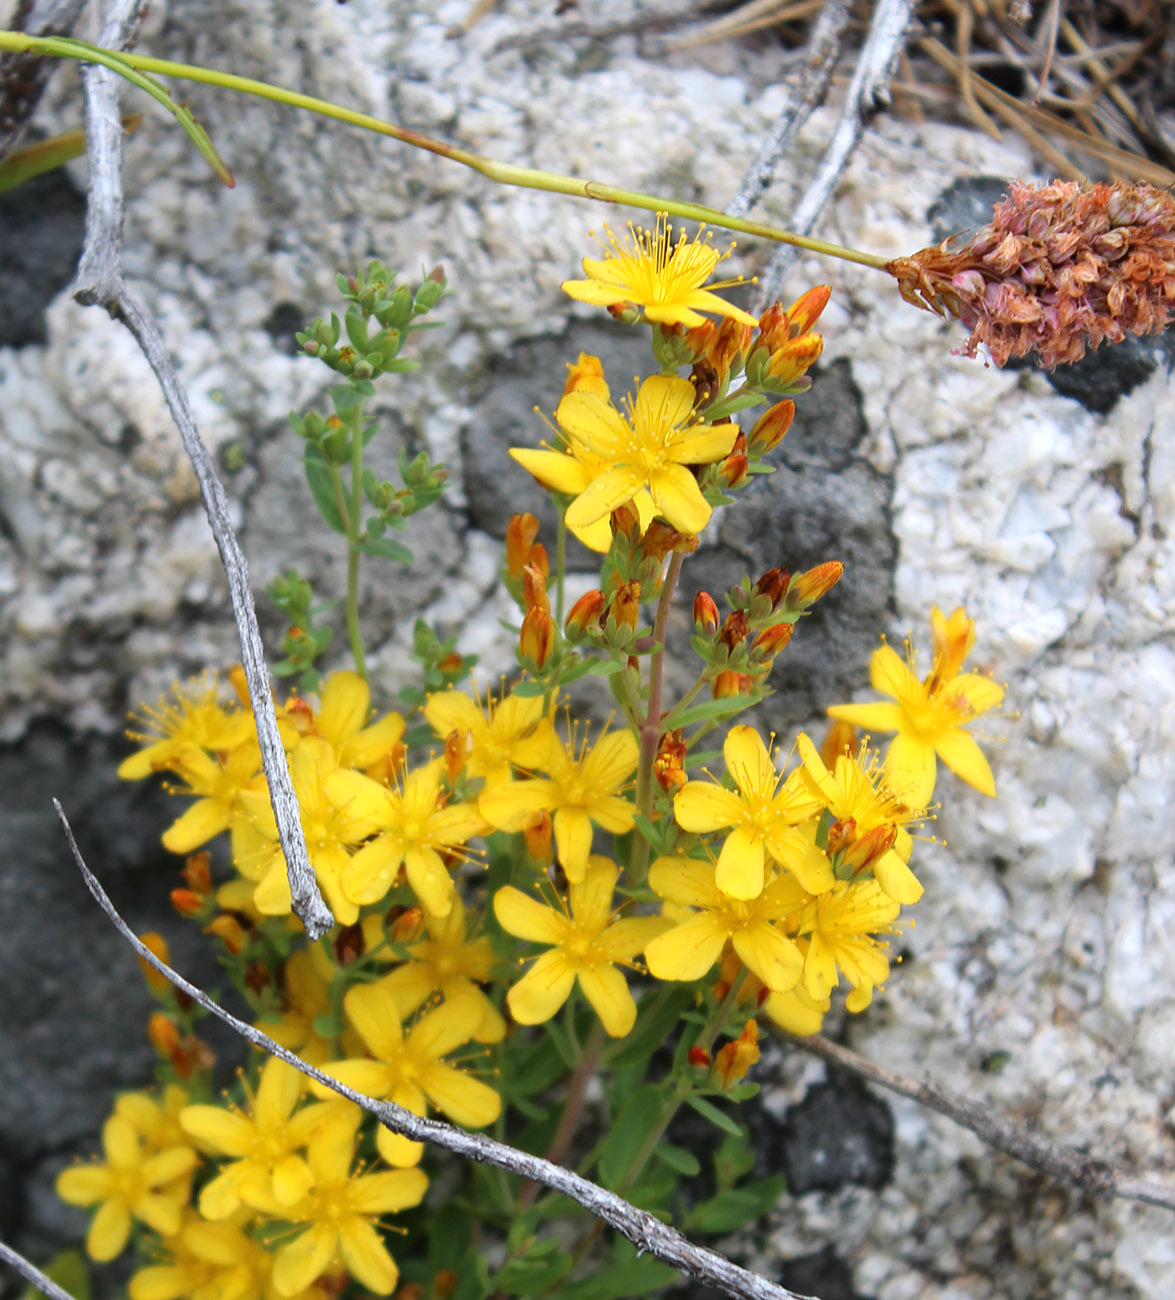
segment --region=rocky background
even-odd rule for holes
[[[1000,797],[992,802],[944,777],[937,844],[917,848],[926,893],[884,998],[843,1028],[846,1041],[872,1060],[943,1083],[1142,1176],[1172,1180],[1175,1058],[1175,691],[1171,349],[1161,341],[1109,351],[1066,373],[991,369],[951,354],[963,331],[908,307],[877,273],[806,257],[788,290],[831,281],[824,360],[782,450],[782,467],[721,519],[682,578],[686,598],[773,566],[843,558],[849,573],[780,659],[766,722],[785,739],[831,703],[862,695],[879,634],[928,642],[928,609],[964,603],[979,620],[976,658],[1008,685],[1008,715],[987,729]],[[181,969],[215,983],[208,954],[165,905],[175,866],[157,842],[174,809],[160,792],[115,781],[126,710],[181,678],[237,657],[225,585],[184,456],[155,384],[127,334],[65,291],[81,243],[82,164],[0,200],[0,876],[0,1237],[41,1261],[81,1235],[83,1216],[55,1202],[51,1180],[66,1161],[92,1149],[113,1094],[148,1077],[147,996],[135,963],[83,893],[48,810],[61,797],[88,857],[133,925],[166,931]],[[510,510],[544,509],[540,493],[504,456],[510,442],[536,442],[578,349],[601,351],[618,381],[645,363],[625,331],[559,294],[605,214],[587,202],[496,186],[448,162],[265,103],[189,84],[180,88],[238,179],[225,191],[171,121],[150,105],[126,152],[126,268],[165,331],[206,441],[220,456],[271,645],[281,632],[262,587],[292,561],[328,588],[342,568],[313,520],[285,415],[323,397],[325,371],[293,354],[292,331],[335,303],[334,274],[378,255],[411,276],[442,262],[455,292],[419,349],[427,369],[384,390],[388,451],[427,449],[454,470],[446,505],[423,517],[412,570],[368,565],[363,605],[377,684],[389,692],[405,681],[412,617],[422,613],[496,672],[509,662],[495,586],[499,539]],[[460,39],[445,39],[469,2],[192,0],[153,4],[142,48],[255,76],[384,116],[496,157],[723,206],[733,194],[784,99],[784,50],[769,36],[671,54],[634,38],[548,40],[499,52],[498,43],[557,27],[552,8],[505,0]],[[1175,1244],[1167,1211],[1094,1199],[1044,1180],[913,1104],[870,1093],[782,1045],[765,1055],[759,1147],[790,1188],[766,1224],[737,1243],[750,1264],[818,1296],[887,1300],[1159,1300],[1169,1296]],[[871,128],[819,228],[828,237],[893,257],[980,221],[1006,177],[1042,174],[1022,147],[949,126],[886,115]],[[759,214],[784,224],[835,124],[835,104],[807,125]],[[77,71],[61,69],[36,120],[45,133],[81,124]],[[770,250],[744,240],[732,265],[753,274]],[[632,16],[630,0],[597,0],[593,23]]]

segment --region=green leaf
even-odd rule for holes
[[[654,1157],[678,1173],[686,1177],[695,1177],[700,1173],[701,1167],[700,1163],[694,1155],[687,1150],[662,1141],[654,1150]]]
[[[750,1172],[754,1164],[754,1154],[751,1149],[747,1136],[743,1134],[737,1137],[730,1135],[725,1136],[714,1155],[715,1182],[720,1191],[727,1190],[735,1185],[739,1179]]]
[[[730,1117],[706,1099],[695,1095],[691,1095],[686,1098],[686,1103],[692,1107],[695,1111],[724,1132],[737,1137],[743,1136],[743,1129]]]
[[[546,1290],[561,1280],[569,1270],[571,1263],[570,1255],[557,1249],[557,1242],[539,1242],[524,1257],[509,1262],[498,1274],[494,1280],[495,1288],[508,1295],[534,1295]]]
[[[686,1232],[717,1233],[731,1232],[751,1224],[774,1207],[785,1190],[786,1181],[782,1176],[773,1175],[743,1186],[723,1191],[693,1208],[687,1216],[683,1227]]]
[[[614,1250],[614,1262],[600,1272],[560,1289],[558,1300],[624,1300],[628,1297],[648,1295],[672,1282],[678,1275],[674,1268],[648,1255],[638,1256],[630,1243],[621,1238],[625,1251]]]
[[[362,554],[391,559],[402,563],[411,564],[414,559],[413,552],[403,544],[391,538],[382,537],[376,538],[370,537],[359,543],[356,549]]]
[[[345,384],[332,386],[329,390],[329,395],[336,413],[340,418],[346,416],[357,406],[361,405],[365,399],[365,395],[359,391],[358,385]]]
[[[324,521],[337,533],[345,535],[346,530],[339,512],[332,475],[329,468],[318,447],[310,444],[306,449],[303,460],[305,474],[310,491]]]
[[[515,684],[511,693],[520,698],[534,698],[542,696],[547,693],[547,688],[543,683],[532,680],[524,680]]]
[[[637,1153],[649,1133],[661,1119],[664,1100],[662,1089],[647,1084],[631,1096],[620,1111],[604,1144],[599,1163],[601,1179],[606,1187],[615,1188],[627,1174]]]
[[[626,666],[623,662],[615,660],[595,660],[587,670],[589,676],[604,677],[613,675]]]
[[[362,355],[366,353],[369,346],[368,331],[366,323],[360,313],[352,307],[346,314],[344,322],[348,337],[353,347]]]
[[[678,714],[672,714],[669,720],[674,727],[685,727],[701,721],[718,720],[728,716],[732,716],[746,709],[751,701],[744,695],[706,701],[690,706]]]
[[[90,1300],[92,1290],[90,1273],[82,1253],[76,1249],[69,1249],[55,1256],[42,1270],[48,1278],[70,1294],[76,1300]],[[43,1293],[33,1285],[29,1285],[21,1294],[20,1300],[40,1300]]]
[[[465,1253],[453,1268],[457,1278],[456,1284],[449,1296],[449,1300],[485,1300],[494,1290],[489,1274],[489,1267],[483,1250],[471,1249]]]

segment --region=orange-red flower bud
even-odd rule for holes
[[[684,768],[687,755],[687,749],[681,728],[666,733],[662,738],[654,761],[653,772],[662,790],[672,793],[686,783],[687,777]]]
[[[708,1068],[711,1063],[711,1055],[705,1048],[695,1045],[690,1048],[688,1052],[688,1059],[690,1064],[696,1067],[703,1068]]]
[[[771,661],[791,641],[796,626],[792,623],[781,623],[763,630],[756,636],[751,648],[751,657],[758,662]]]
[[[244,983],[254,994],[261,995],[273,984],[273,977],[268,967],[262,962],[256,961],[248,964],[244,974]]]
[[[393,942],[404,945],[413,943],[422,936],[425,926],[425,917],[421,907],[415,906],[403,909],[388,922],[388,931]]]
[[[728,1088],[742,1079],[752,1065],[759,1060],[758,1034],[757,1021],[748,1020],[738,1038],[724,1045],[716,1055],[713,1068],[715,1079],[724,1088]]]
[[[175,911],[180,915],[186,917],[193,917],[203,913],[207,905],[207,898],[187,889],[177,888],[170,892],[170,901]]]
[[[522,594],[524,610],[528,612],[537,609],[549,614],[550,606],[546,588],[546,576],[540,567],[529,562],[524,565],[522,572]]]
[[[532,607],[526,614],[522,624],[519,643],[519,655],[524,664],[537,670],[545,666],[550,659],[554,649],[555,639],[555,628],[549,612]]]
[[[722,699],[750,693],[752,686],[751,676],[730,670],[723,670],[716,675],[711,684],[711,691],[715,699]]]
[[[640,532],[640,521],[638,512],[630,502],[619,507],[610,515],[610,524],[614,536],[624,536],[635,542]]]
[[[637,580],[630,580],[620,585],[613,598],[608,613],[609,620],[617,626],[635,628],[638,623],[641,585]]]
[[[516,581],[521,578],[523,568],[527,562],[539,528],[539,520],[530,512],[513,515],[507,523],[505,538],[507,576],[509,580]]]
[[[553,831],[551,815],[548,811],[542,810],[529,817],[523,827],[524,844],[532,861],[540,865],[548,865],[552,858],[552,837]]]
[[[786,600],[787,609],[805,609],[826,594],[842,577],[844,570],[844,564],[838,561],[830,561],[821,564],[793,578],[789,587]]]
[[[207,894],[211,892],[210,855],[206,850],[193,854],[188,857],[180,874],[190,890],[197,894]]]
[[[742,644],[748,634],[748,621],[746,612],[740,608],[728,614],[722,625],[718,638],[719,642],[731,650]]]
[[[810,288],[795,301],[787,311],[787,318],[790,331],[793,337],[805,334],[815,323],[827,305],[831,295],[831,285],[821,285]]]
[[[735,489],[745,484],[748,474],[749,462],[746,454],[747,440],[745,434],[739,433],[736,438],[731,453],[720,463],[717,473],[717,479],[720,486],[725,489]]]
[[[749,350],[754,331],[753,327],[730,318],[724,318],[719,324],[712,344],[708,354],[708,359],[718,374],[720,382],[724,383],[736,361],[745,355]]]
[[[843,755],[853,757],[858,750],[857,729],[853,724],[838,720],[832,722],[827,731],[820,749],[821,758],[827,768],[832,772],[835,768],[836,759]]]
[[[246,933],[237,919],[229,914],[223,913],[218,916],[206,927],[204,932],[214,934],[222,940],[229,952],[235,955],[243,951],[247,944],[248,940]]]
[[[765,455],[781,442],[791,426],[795,413],[795,403],[790,399],[786,399],[773,405],[761,416],[753,427],[748,440],[750,452],[758,456]]]
[[[872,828],[859,837],[845,852],[842,862],[856,875],[868,869],[893,847],[897,838],[897,825],[890,823],[886,823]]]
[[[784,568],[774,568],[764,573],[756,582],[752,590],[752,596],[765,596],[770,600],[772,612],[777,608],[787,591],[789,580],[788,570]]]
[[[454,785],[465,768],[473,747],[473,734],[468,728],[456,728],[446,736],[444,748],[444,766],[450,785]]]
[[[607,605],[607,599],[604,593],[596,588],[587,592],[574,603],[567,615],[564,627],[565,633],[572,642],[580,641],[588,630],[598,627]]]
[[[711,349],[716,339],[717,333],[717,326],[711,319],[704,319],[700,325],[688,329],[683,336],[685,343],[695,362],[709,359]]]
[[[166,939],[158,932],[149,932],[139,936],[142,943],[160,960],[167,965],[171,965],[170,950]],[[173,987],[168,979],[147,963],[142,957],[137,957],[138,961],[149,988],[156,994],[164,993]]]
[[[147,1028],[147,1036],[153,1048],[162,1058],[169,1059],[179,1046],[180,1038],[178,1027],[172,1019],[161,1012],[155,1012],[149,1018]]]
[[[856,822],[851,816],[834,821],[828,829],[827,842],[827,852],[831,857],[844,852],[857,838],[857,827]]]
[[[695,629],[701,636],[712,636],[717,632],[719,624],[719,612],[713,597],[705,591],[699,591],[695,597],[693,605],[693,620]]]
[[[349,966],[359,959],[365,951],[365,944],[362,926],[357,923],[351,925],[340,927],[333,940],[335,959],[340,967]]]
[[[768,374],[775,385],[784,388],[802,376],[819,358],[823,349],[823,337],[818,334],[805,334],[787,342],[772,351],[767,369]]]
[[[696,535],[681,533],[662,520],[654,519],[640,540],[641,551],[644,556],[660,561],[671,552],[690,554],[697,550],[699,542]]]

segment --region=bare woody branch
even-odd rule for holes
[[[73,296],[83,305],[100,305],[130,330],[154,371],[197,477],[203,503],[225,569],[265,774],[289,875],[293,908],[314,940],[333,926],[334,918],[321,895],[307,853],[298,807],[277,725],[274,705],[244,556],[232,527],[225,492],[193,419],[187,397],[158,328],[125,282],[121,265],[123,198],[121,177],[122,133],[118,104],[119,76],[101,66],[86,66],[82,74],[86,94],[87,150],[90,172],[85,243]],[[107,48],[123,50],[132,42],[143,0],[114,0],[100,40]]]
[[[20,141],[55,66],[55,61],[28,53],[0,56],[0,159],[8,154]],[[21,0],[9,23],[13,29],[37,36],[70,35],[86,0]]]
[[[16,1251],[0,1241],[0,1260],[8,1264],[34,1287],[50,1300],[75,1300],[72,1296]]]
[[[143,944],[121,917],[81,855],[60,802],[52,801],[75,861],[90,892],[113,925],[140,957],[179,989],[261,1051],[281,1059],[310,1078],[364,1109],[391,1131],[413,1140],[437,1145],[467,1159],[486,1164],[534,1182],[571,1199],[630,1240],[639,1253],[649,1253],[700,1282],[741,1300],[808,1300],[740,1266],[713,1251],[693,1243],[659,1219],[570,1170],[477,1133],[468,1132],[437,1120],[421,1117],[393,1103],[378,1101],[359,1093],[307,1063],[252,1026],[231,1015],[199,988],[180,976]]]
[[[1134,1200],[1175,1210],[1175,1189],[1130,1176],[1106,1162],[1063,1145],[1056,1144],[984,1105],[951,1094],[931,1080],[918,1081],[886,1069],[821,1036],[792,1039],[795,1046],[819,1058],[935,1110],[976,1134],[987,1145],[1060,1181],[1071,1183],[1090,1194]]]

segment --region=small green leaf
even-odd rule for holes
[[[547,693],[547,688],[543,683],[528,679],[516,683],[511,693],[519,698],[534,698],[542,696]]]
[[[490,1280],[488,1264],[483,1250],[473,1249],[465,1253],[453,1268],[457,1278],[456,1284],[449,1296],[449,1300],[483,1300],[492,1294],[494,1287]]]
[[[700,1163],[694,1155],[690,1152],[666,1142],[662,1142],[655,1148],[653,1153],[656,1158],[676,1172],[686,1177],[695,1177],[700,1173],[701,1167]]]
[[[351,309],[346,314],[344,322],[348,337],[352,345],[361,355],[367,352],[369,345],[367,325],[362,316],[357,310]]]
[[[672,1282],[678,1275],[675,1269],[648,1255],[638,1256],[630,1243],[620,1238],[626,1248],[622,1258],[620,1250],[614,1251],[614,1262],[600,1272],[560,1289],[557,1300],[624,1300],[628,1297],[647,1296]]]
[[[303,460],[304,471],[310,491],[324,521],[337,533],[345,535],[346,531],[339,513],[334,485],[330,470],[317,447],[312,445],[307,447]]]
[[[403,563],[409,564],[413,562],[414,558],[412,551],[401,543],[391,538],[369,538],[359,543],[356,549],[362,554],[391,559]]]
[[[557,1249],[557,1242],[538,1242],[526,1256],[510,1261],[494,1279],[495,1288],[508,1295],[535,1295],[553,1286],[563,1278],[572,1264],[570,1255]]]
[[[70,1294],[76,1300],[90,1300],[92,1291],[90,1271],[80,1250],[70,1249],[55,1256],[42,1270],[48,1278]],[[20,1300],[41,1300],[42,1292],[31,1284],[21,1293]]]
[[[692,1107],[695,1111],[724,1132],[737,1137],[743,1136],[743,1130],[734,1120],[703,1097],[691,1095],[686,1098],[686,1103]]]
[[[599,1163],[601,1179],[606,1187],[615,1188],[629,1171],[634,1158],[648,1134],[660,1122],[664,1101],[662,1090],[654,1085],[645,1085],[629,1098],[620,1111],[604,1144]]]
[[[684,1230],[705,1233],[726,1233],[742,1228],[754,1222],[774,1207],[785,1190],[786,1181],[782,1176],[774,1175],[745,1185],[724,1191],[694,1207],[686,1217]]]
[[[595,660],[588,669],[588,675],[599,677],[611,676],[627,666],[623,662],[616,660]]]

